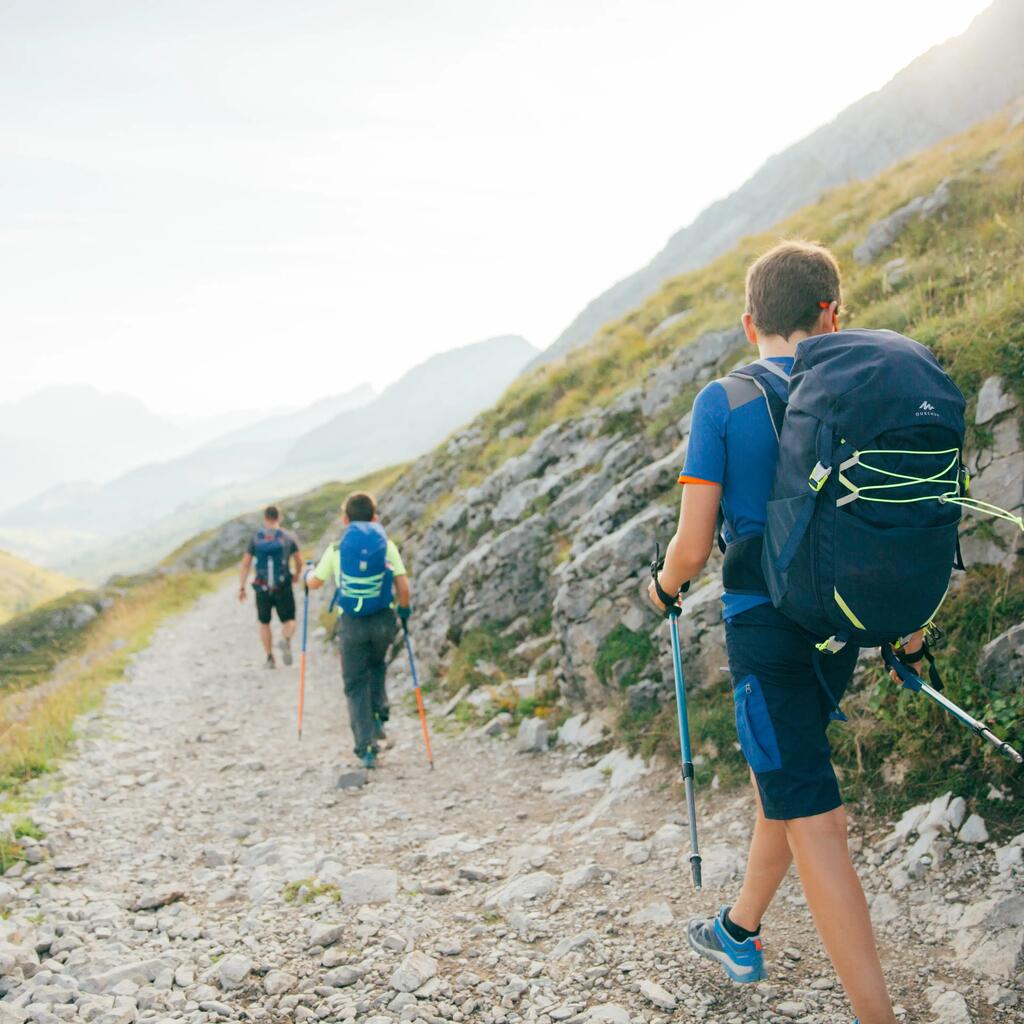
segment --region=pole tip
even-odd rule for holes
[[[693,880],[695,889],[700,890],[702,886],[701,858],[695,855],[691,857],[691,867]]]

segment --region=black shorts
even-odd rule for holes
[[[827,694],[814,669],[815,638],[767,603],[743,612],[725,625],[730,670],[733,680],[737,731],[742,751],[755,776],[765,817],[784,821],[826,813],[842,804],[826,732],[831,714],[847,688],[857,660],[858,649],[851,646],[835,654],[821,653],[817,657],[833,700]]]
[[[296,609],[293,589],[290,583],[272,591],[255,589],[256,606],[258,619],[261,624],[267,624],[271,622],[272,611],[276,609],[279,621],[283,623],[294,620],[296,616]]]

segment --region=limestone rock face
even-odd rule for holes
[[[1018,623],[986,644],[979,659],[978,670],[980,676],[987,684],[1001,690],[1011,691],[1018,687],[1020,680],[1024,674],[1024,623]]]
[[[1001,377],[990,377],[984,383],[978,395],[976,422],[983,424],[992,440],[985,448],[965,453],[965,460],[971,475],[969,497],[997,506],[1019,516],[1024,514],[1024,448],[1021,443],[1022,415],[1014,396],[1006,393]],[[966,564],[993,564],[1012,571],[1020,555],[1024,534],[1015,523],[971,511],[965,511],[961,527],[961,545]]]
[[[482,629],[505,631],[521,640],[515,653],[530,669],[534,694],[553,688],[596,707],[607,705],[608,691],[594,669],[597,656],[616,626],[628,628],[647,655],[646,664],[634,666],[639,700],[670,700],[672,688],[671,663],[660,620],[650,611],[645,593],[656,542],[666,543],[676,521],[679,496],[676,479],[685,457],[690,405],[699,386],[733,367],[743,357],[745,341],[738,327],[708,332],[674,352],[668,360],[610,404],[552,424],[472,487],[460,487],[461,463],[484,443],[477,426],[454,437],[444,448],[421,459],[380,498],[389,511],[388,530],[403,538],[403,550],[416,569],[417,651],[422,659],[441,664],[466,634]],[[716,556],[707,584],[688,605],[687,665],[696,686],[719,678],[724,656]],[[446,503],[441,513],[424,521],[424,511],[437,502]],[[597,741],[601,729],[594,725],[582,746]],[[392,668],[399,680],[406,669],[399,659]],[[507,435],[509,442],[522,436],[521,430]]]

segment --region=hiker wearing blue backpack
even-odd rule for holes
[[[338,638],[344,687],[348,705],[355,752],[366,768],[375,768],[389,714],[386,687],[386,656],[396,633],[397,618],[407,622],[410,614],[410,584],[400,553],[379,522],[376,503],[370,495],[359,492],[348,497],[343,507],[343,531],[339,540],[325,551],[316,568],[305,575],[308,588],[316,590],[333,580],[336,589],[332,605],[338,609]]]
[[[714,917],[689,923],[690,947],[723,967],[733,982],[755,982],[765,976],[760,923],[791,863],[795,863],[814,922],[861,1024],[893,1024],[895,1019],[876,947],[866,899],[848,851],[847,826],[826,732],[853,674],[860,646],[896,647],[904,664],[916,664],[926,653],[922,629],[941,602],[954,561],[959,510],[947,500],[959,492],[959,455],[963,442],[962,396],[924,347],[889,331],[839,331],[840,273],[832,253],[815,244],[785,241],[759,258],[748,270],[743,327],[760,359],[705,386],[694,402],[686,461],[678,480],[684,486],[678,527],[650,590],[651,601],[662,613],[704,568],[717,537],[725,552],[723,605],[738,736],[754,784],[756,816],[744,880],[737,898]]]
[[[272,613],[276,611],[281,627],[282,636],[278,646],[285,666],[293,663],[291,640],[296,628],[296,610],[293,589],[293,580],[301,576],[303,567],[299,545],[295,535],[280,527],[280,512],[276,506],[270,505],[264,510],[262,527],[252,536],[241,563],[238,596],[239,601],[245,602],[247,595],[247,582],[250,571],[254,572],[253,587],[257,612],[259,636],[266,655],[265,668],[272,669],[276,667],[271,626]],[[293,563],[295,572],[290,571]]]

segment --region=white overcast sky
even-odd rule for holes
[[[818,127],[932,45],[962,31],[986,0],[707,0],[2,0],[0,15],[0,402],[55,383],[84,383],[137,395],[158,411],[192,414],[299,403],[368,380],[380,388],[432,353],[500,333],[521,333],[543,348],[590,298],[645,261],[708,203],[738,186],[768,155]]]

